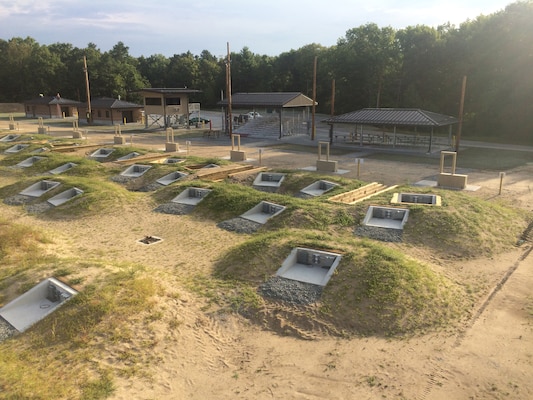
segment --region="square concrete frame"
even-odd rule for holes
[[[5,150],[4,153],[9,154],[14,154],[19,152],[25,149],[30,146],[27,144],[17,144]]]
[[[60,174],[64,172],[77,166],[77,164],[69,162],[47,172],[54,175]]]
[[[101,148],[97,150],[90,155],[91,158],[100,159],[104,159],[110,156],[115,150],[114,148]]]
[[[248,220],[262,224],[264,224],[270,219],[278,215],[286,209],[287,207],[266,201],[262,201],[251,209],[240,216],[241,217]]]
[[[69,189],[68,189],[49,199],[48,198],[48,203],[52,204],[54,206],[58,206],[63,204],[69,201],[78,196],[83,195],[84,191],[78,188],[74,187]]]
[[[122,176],[135,178],[144,175],[148,170],[152,168],[153,167],[146,165],[134,164],[130,166],[120,174]]]
[[[394,193],[390,203],[395,204],[413,204],[430,205],[441,206],[441,196],[432,194],[410,193]]]
[[[23,190],[19,194],[32,197],[40,197],[46,193],[60,185],[60,182],[51,181],[47,180],[43,180],[38,182],[37,182]]]
[[[300,192],[311,196],[319,196],[331,190],[339,185],[335,183],[324,180],[319,180],[301,190]]]
[[[5,136],[0,139],[0,142],[11,142],[17,140],[20,136],[21,135],[16,135],[10,134]]]
[[[162,185],[166,186],[187,176],[189,175],[187,174],[182,172],[176,171],[171,173],[170,173],[156,180],[156,182]]]
[[[276,273],[276,275],[284,278],[317,285],[322,286],[326,286],[331,277],[338,266],[342,257],[340,254],[318,250],[296,247],[290,253]]]
[[[362,224],[367,226],[371,226],[392,229],[398,229],[402,230],[408,218],[409,213],[409,209],[375,206],[369,206],[365,217]]]
[[[193,187],[189,187],[183,191],[170,202],[189,205],[196,205],[202,201],[212,190],[210,189],[201,188]]]
[[[16,329],[22,333],[35,323],[46,317],[67,301],[78,293],[78,292],[62,282],[54,278],[48,278],[35,286],[0,309],[0,315]]]
[[[36,162],[43,160],[46,157],[32,156],[22,161],[15,165],[18,167],[24,168],[33,166]]]
[[[254,180],[253,185],[255,187],[261,187],[274,188],[276,189],[280,187],[285,177],[286,174],[278,173],[260,172]]]

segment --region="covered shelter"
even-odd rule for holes
[[[144,88],[137,91],[143,96],[144,108],[146,117],[145,126],[147,128],[155,126],[164,128],[181,125],[188,126],[189,108],[189,96],[201,92],[200,90],[185,88]]]
[[[116,124],[136,122],[142,120],[143,106],[141,105],[129,102],[123,100],[106,97],[99,98],[91,99],[91,109],[94,123],[107,124],[115,125]],[[87,103],[85,103],[86,112],[88,112]]]
[[[349,134],[345,135],[345,139],[363,146],[365,144],[379,144],[390,145],[394,148],[401,145],[428,145],[428,152],[431,152],[433,142],[434,130],[443,127],[448,127],[448,145],[452,140],[452,126],[458,122],[458,118],[419,109],[399,108],[367,108],[328,118],[324,121],[331,126],[331,139],[336,136],[334,128],[335,124],[353,126]],[[376,130],[363,130],[364,126],[387,128],[380,132]],[[414,134],[397,133],[397,128],[404,130],[414,130]],[[419,134],[419,129],[429,130],[429,136]]]
[[[250,110],[254,113],[263,110],[270,114],[276,113],[279,114],[279,138],[283,133],[283,123],[286,111],[290,109],[294,111],[296,110],[301,111],[301,120],[307,123],[309,119],[309,109],[313,104],[313,100],[299,92],[259,92],[255,93],[236,93],[231,95],[231,108],[237,110]],[[222,106],[225,110],[227,122],[230,117],[228,114],[228,100],[227,98],[218,102],[218,105]],[[229,125],[226,124],[226,131]]]
[[[25,111],[26,118],[55,118],[78,117],[78,108],[83,105],[81,102],[60,97],[59,93],[54,96],[47,96],[41,95],[40,97],[28,100],[23,102]]]

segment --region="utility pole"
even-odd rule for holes
[[[232,104],[231,81],[231,64],[230,51],[229,42],[227,42],[227,49],[226,72],[226,88],[228,103],[228,133],[231,138],[232,135]]]
[[[334,117],[335,103],[335,79],[333,79],[332,82],[331,104],[331,108],[330,117],[332,118]],[[333,143],[333,123],[331,123],[329,133],[330,145],[334,144]]]
[[[311,140],[315,140],[315,113],[316,105],[315,107],[316,101],[316,86],[317,64],[317,56],[314,57],[313,78],[313,91],[312,98],[313,96],[312,103],[313,101],[312,108],[312,123]]]
[[[84,65],[84,69],[86,84],[87,102],[88,106],[87,117],[87,123],[91,125],[93,120],[92,115],[91,103],[90,90],[89,79],[88,72],[86,56],[83,57]]]
[[[464,102],[466,87],[467,78],[466,74],[463,78],[462,84],[461,95],[459,111],[459,116],[458,131],[457,135],[456,140],[455,152],[458,153],[459,151],[459,147],[461,138],[462,128],[463,118],[464,106]]]

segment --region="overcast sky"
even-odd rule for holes
[[[500,11],[514,0],[332,0],[326,1],[270,0],[258,2],[233,0],[0,0],[0,39],[7,40],[16,37],[31,37],[44,46],[54,43],[69,43],[76,47],[83,48],[89,43],[95,43],[102,52],[110,50],[117,42],[122,41],[129,49],[129,54],[135,57],[162,54],[168,57],[190,51],[198,56],[205,49],[217,56],[225,56],[228,41],[231,51],[238,52],[246,46],[254,53],[274,56],[313,43],[332,47],[349,29],[373,22],[380,27],[391,26],[396,29],[417,25],[437,26],[449,22],[457,26],[470,19]]]

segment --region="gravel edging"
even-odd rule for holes
[[[256,232],[262,225],[262,224],[252,221],[246,219],[241,217],[238,217],[231,219],[218,223],[217,225],[219,228],[234,232],[239,233],[251,234]]]
[[[312,284],[284,278],[275,276],[271,278],[267,281],[259,286],[259,290],[262,296],[275,299],[282,300],[288,303],[295,304],[311,304],[319,301],[323,290],[322,286]]]
[[[170,202],[171,203],[165,203],[158,206],[153,210],[156,212],[175,215],[184,215],[188,214],[193,211],[195,207],[194,205],[190,205]]]
[[[392,229],[379,227],[369,226],[359,226],[354,230],[356,235],[386,242],[402,242],[403,230],[399,229]]]
[[[0,343],[9,338],[15,335],[18,331],[2,317],[0,315]]]

